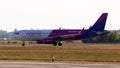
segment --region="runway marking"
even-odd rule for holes
[[[47,63],[33,62],[0,62],[0,68],[120,68],[120,65],[116,64],[81,64],[67,63]]]

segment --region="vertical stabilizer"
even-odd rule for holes
[[[106,22],[108,14],[109,13],[103,13],[95,23],[91,28],[90,26],[90,30],[97,31],[103,31],[105,27]]]

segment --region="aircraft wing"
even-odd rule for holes
[[[71,37],[76,37],[82,35],[84,31],[84,27],[79,33],[75,34],[64,35],[60,36],[64,38]]]
[[[58,38],[59,40],[59,38],[63,40],[66,39],[73,39],[83,34],[84,32],[84,27],[79,33],[75,34],[62,35],[51,37],[54,39]]]

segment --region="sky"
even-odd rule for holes
[[[106,12],[108,13],[108,17],[105,29],[108,30],[116,30],[120,29],[120,0],[0,0],[0,29],[10,31],[14,31],[14,29],[20,30],[29,29],[59,29],[60,26],[63,29],[82,29],[84,26],[86,29],[88,28],[95,23],[95,22],[99,17],[102,13]]]

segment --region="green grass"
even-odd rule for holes
[[[55,61],[61,61],[76,62],[120,62],[120,46],[116,45],[117,46],[113,45],[108,46],[108,44],[107,44],[103,46],[98,45],[100,46],[98,46],[90,44],[92,45],[90,46],[60,46],[62,47],[56,46],[24,46],[26,47],[18,46],[0,46],[0,60],[13,60],[17,61],[21,60],[26,61],[42,61],[47,62],[51,61],[51,56],[55,56]]]

